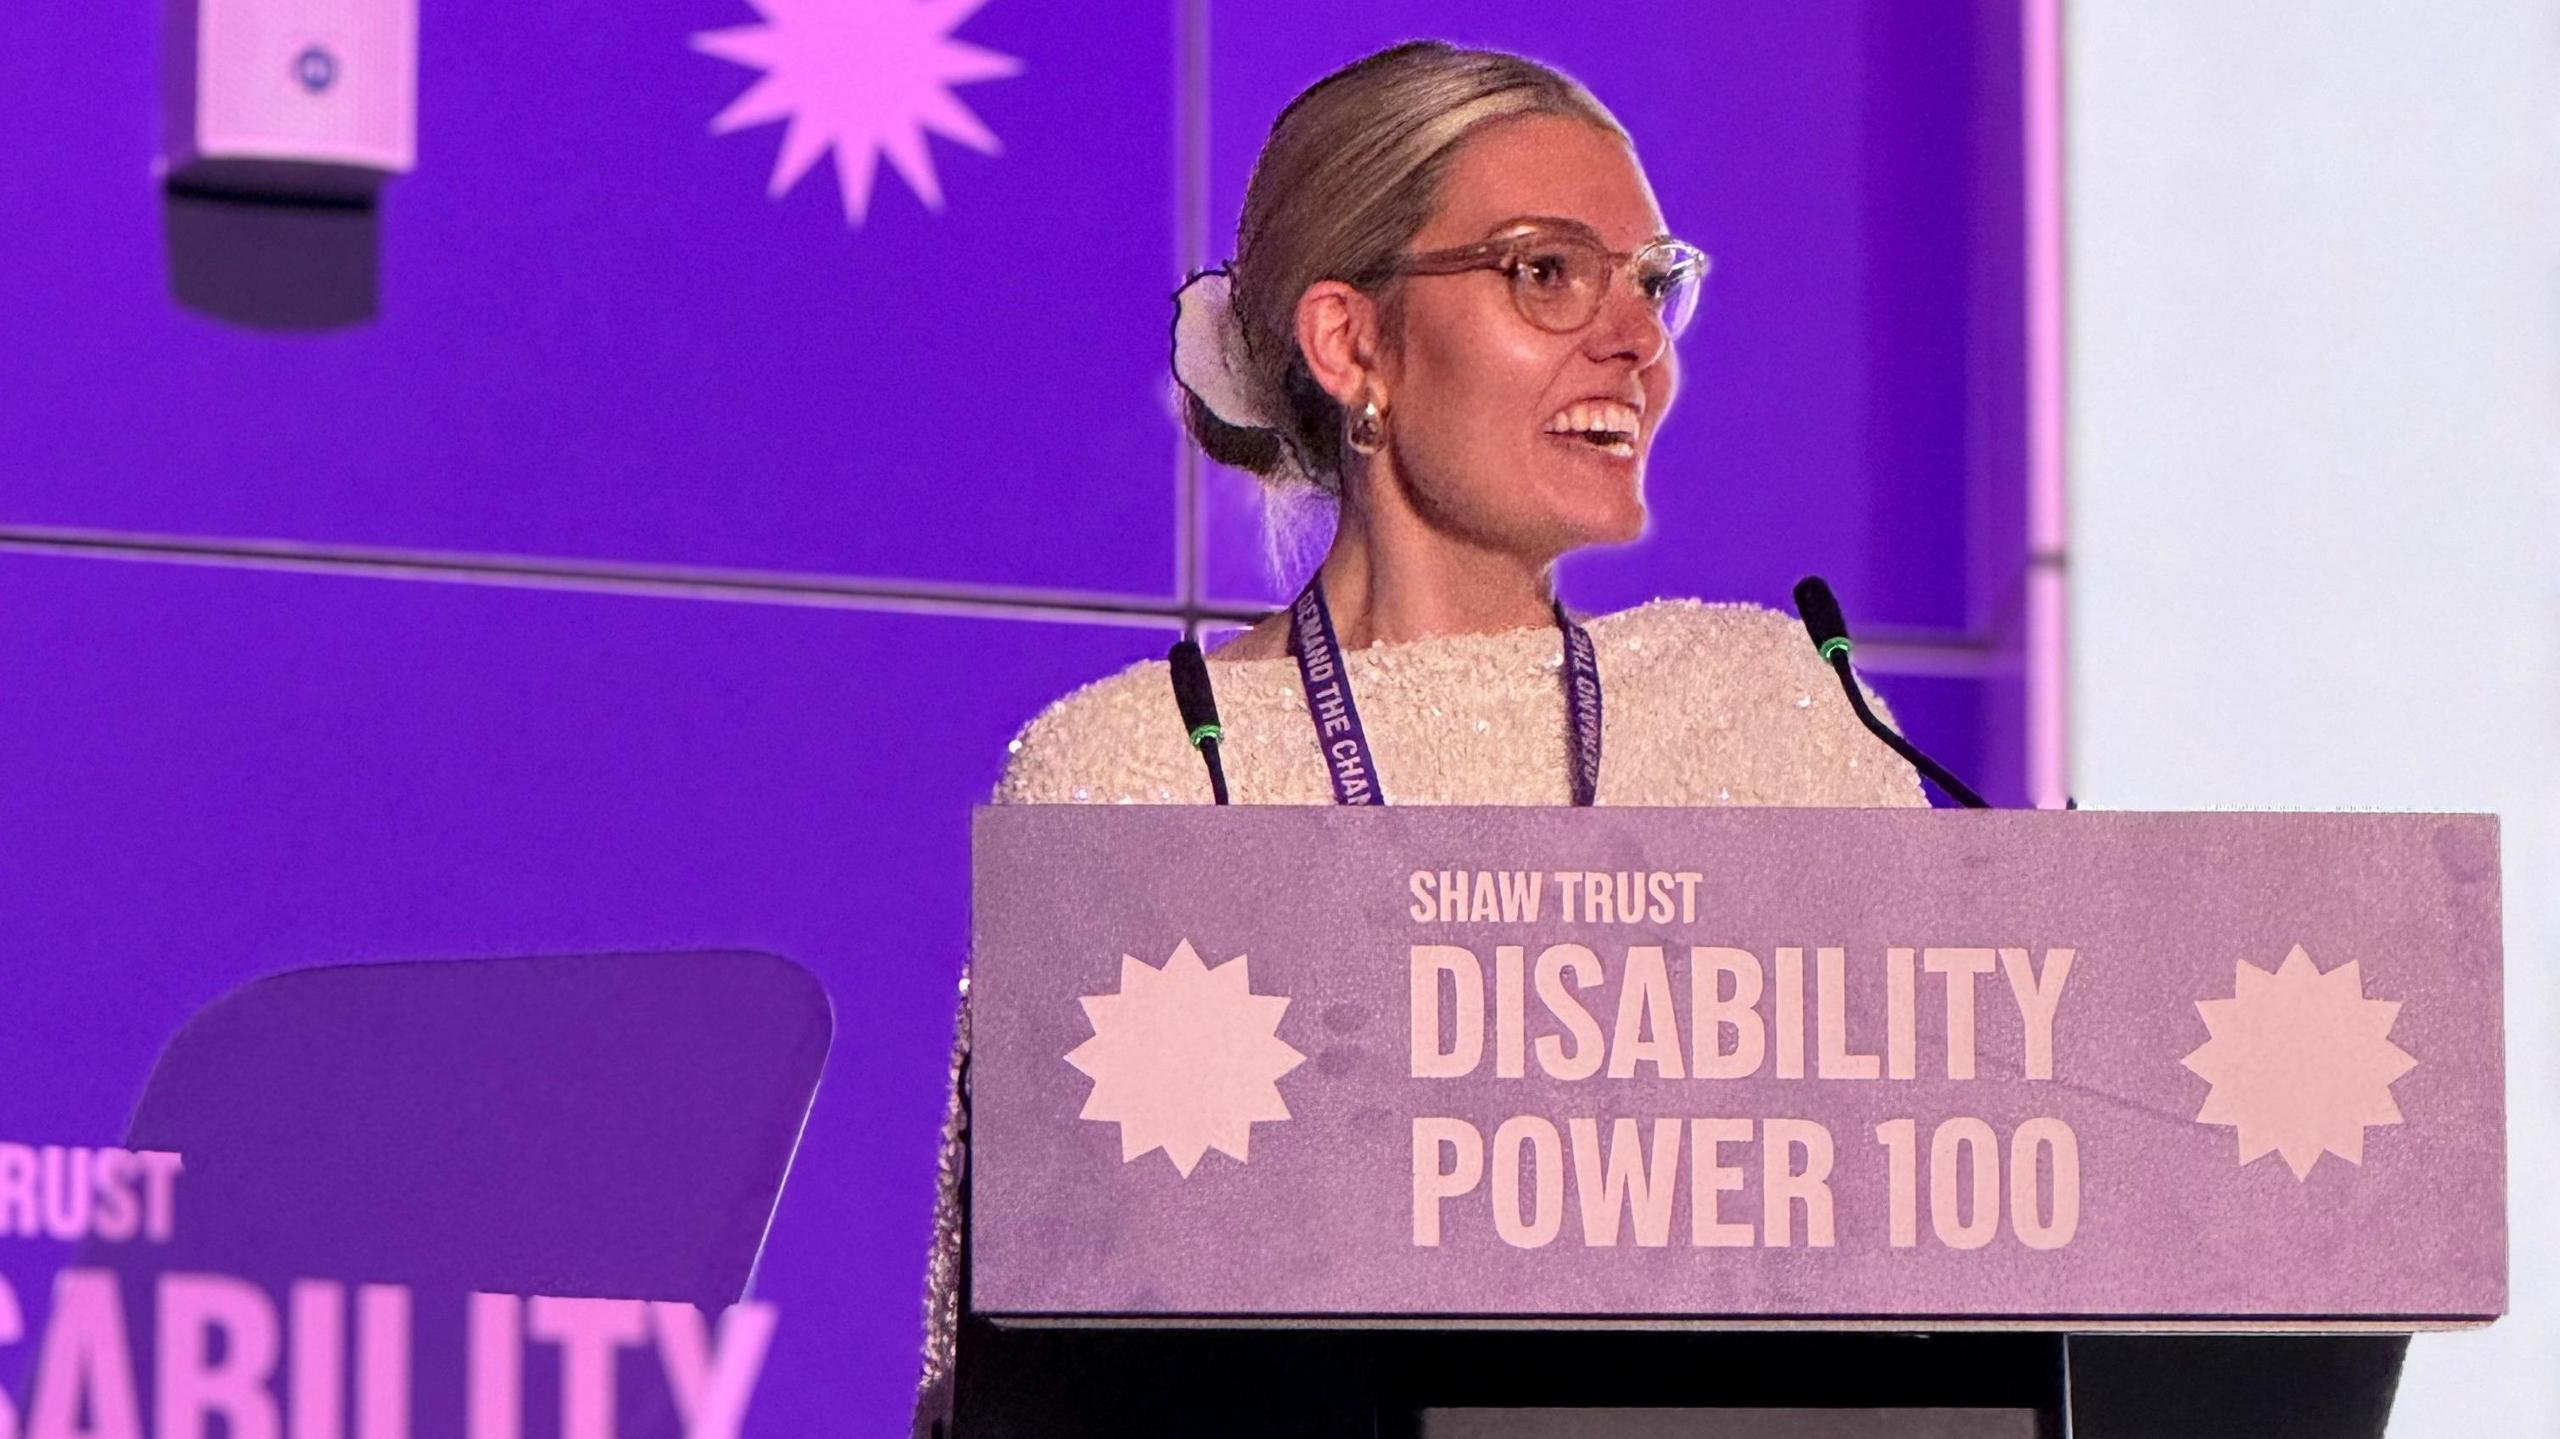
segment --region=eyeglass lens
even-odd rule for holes
[[[1562,238],[1521,249],[1512,272],[1515,297],[1524,315],[1539,326],[1563,332],[1578,329],[1595,317],[1618,269],[1615,259],[1597,247]],[[1657,249],[1640,253],[1631,263],[1633,281],[1653,304],[1668,334],[1677,337],[1697,310],[1702,278],[1697,265],[1683,262],[1677,254]]]

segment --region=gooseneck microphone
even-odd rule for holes
[[[1966,784],[1906,740],[1875,716],[1851,669],[1850,656],[1853,644],[1836,598],[1820,576],[1807,576],[1793,589],[1797,609],[1818,652],[1839,676],[1849,701],[1859,719],[1875,735],[1964,808],[1989,808],[1987,802]]]
[[[1215,804],[1226,805],[1230,803],[1218,747],[1223,731],[1219,722],[1211,683],[1202,650],[1194,640],[1186,639],[1171,646],[1168,656],[1172,686],[1180,715],[1189,739],[1204,759]]]

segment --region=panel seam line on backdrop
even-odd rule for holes
[[[0,527],[0,552],[5,552],[507,588],[527,588],[807,607],[986,616],[1050,618],[1163,627],[1181,623],[1181,605],[1149,596],[1087,591],[524,556],[314,545],[288,541],[196,538],[26,527]],[[1244,623],[1266,612],[1256,607],[1212,617]]]
[[[1244,626],[1275,612],[1267,600],[1198,600],[1090,591],[506,555],[322,545],[282,540],[189,537],[45,527],[0,526],[0,553],[356,578],[812,608],[1175,629],[1195,624]],[[1921,677],[1966,678],[1998,673],[2002,650],[1994,641],[1945,632],[1870,626],[1858,649],[1864,670]]]

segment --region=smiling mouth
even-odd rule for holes
[[[1601,428],[1546,432],[1549,437],[1563,444],[1588,450],[1617,459],[1634,459],[1636,454],[1633,432]]]
[[[1593,397],[1572,402],[1551,416],[1541,429],[1560,443],[1582,447],[1598,456],[1623,461],[1635,459],[1643,421],[1642,408],[1621,398]]]

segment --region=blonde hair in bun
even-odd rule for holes
[[[1193,277],[1178,304],[1209,303],[1214,339],[1186,348],[1181,332],[1194,326],[1189,315],[1177,319],[1177,378],[1183,380],[1185,426],[1205,453],[1222,465],[1255,474],[1282,490],[1308,485],[1338,495],[1343,468],[1344,409],[1315,381],[1295,341],[1297,302],[1311,283],[1372,273],[1402,253],[1436,210],[1439,186],[1458,144],[1484,125],[1529,113],[1576,116],[1627,139],[1623,125],[1580,83],[1542,63],[1505,52],[1462,48],[1438,41],[1412,41],[1383,50],[1335,71],[1301,93],[1276,118],[1253,169],[1236,232],[1236,257],[1224,271]],[[1391,343],[1402,319],[1391,297],[1384,317]],[[1212,353],[1224,367],[1197,358]]]

